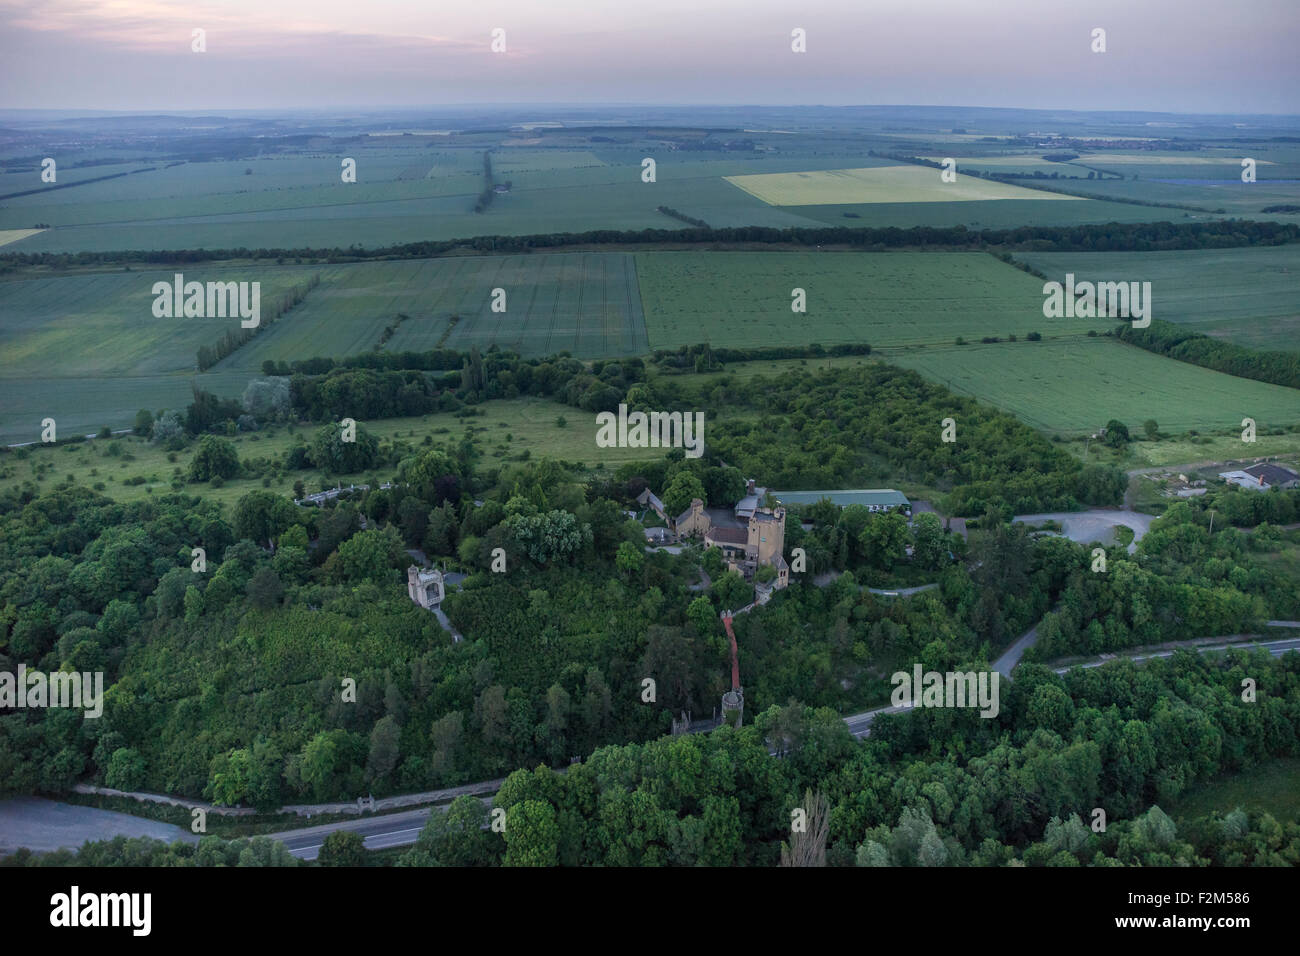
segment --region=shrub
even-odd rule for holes
[[[189,469],[189,481],[199,482],[217,478],[225,479],[236,476],[240,469],[238,454],[233,443],[225,439],[211,435],[203,435],[200,440],[199,445]]]

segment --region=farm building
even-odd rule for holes
[[[664,506],[658,497],[647,488],[637,497],[636,501],[643,506],[649,506],[659,518],[667,523],[669,519],[664,510]]]
[[[1242,470],[1220,473],[1219,477],[1229,483],[1253,490],[1265,491],[1274,488],[1286,489],[1300,487],[1300,475],[1289,469],[1273,464],[1258,464]]]
[[[847,490],[772,492],[773,496],[783,504],[814,504],[823,499],[828,499],[837,506],[844,507],[854,504],[862,505],[874,512],[889,511],[900,506],[909,516],[911,511],[910,501],[899,491],[892,489],[866,489],[862,490]]]

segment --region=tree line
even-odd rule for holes
[[[1156,319],[1147,328],[1136,328],[1130,323],[1120,324],[1115,333],[1120,340],[1158,354],[1191,364],[1241,377],[1293,388],[1300,388],[1300,351],[1266,350],[1249,348],[1200,333],[1178,324]]]
[[[207,370],[248,342],[280,317],[300,304],[312,290],[320,284],[320,273],[314,273],[307,282],[293,287],[259,318],[259,324],[254,327],[228,330],[215,344],[202,346],[198,349],[196,363],[198,370],[202,372]]]
[[[782,228],[756,226],[679,229],[607,230],[515,236],[488,236],[438,241],[430,240],[369,249],[358,247],[237,248],[225,249],[84,251],[72,253],[40,252],[0,254],[0,268],[37,265],[57,268],[114,263],[181,264],[217,260],[294,260],[332,263],[430,258],[465,250],[504,254],[577,245],[661,245],[731,244],[739,246],[828,246],[880,251],[895,249],[931,249],[1025,251],[1149,251],[1285,244],[1300,238],[1300,224],[1231,219],[1202,222],[1109,223],[1066,226],[1025,226],[1003,229],[970,230],[964,225],[945,227],[800,227]]]

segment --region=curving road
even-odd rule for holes
[[[366,835],[365,846],[371,850],[414,843],[423,821],[428,815],[428,808],[420,811],[285,832],[271,835],[285,842],[293,855],[305,859],[315,859],[325,835],[336,829],[353,829]],[[1136,662],[1172,656],[1179,647],[1190,646],[1204,653],[1222,652],[1237,647],[1256,647],[1268,650],[1271,655],[1276,657],[1292,650],[1300,651],[1300,636],[1272,640],[1255,640],[1209,644],[1202,642],[1180,642],[1178,646],[1132,657]],[[851,734],[859,739],[869,736],[873,722],[878,716],[896,714],[911,709],[911,705],[879,707],[843,718]],[[1058,669],[1056,673],[1063,673],[1075,667],[1095,667],[1107,663],[1106,658]],[[1277,626],[1300,627],[1300,622],[1268,622]],[[1035,632],[1032,628],[1017,644]],[[484,797],[484,802],[489,803],[491,799]]]
[[[1008,647],[993,663],[993,669],[1005,678],[1010,679],[1011,674],[1026,650],[1036,642],[1038,624],[1036,624]]]

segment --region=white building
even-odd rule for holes
[[[1229,483],[1253,490],[1265,491],[1275,487],[1283,489],[1300,487],[1300,476],[1289,469],[1273,464],[1258,464],[1242,470],[1220,473],[1219,477]]]

